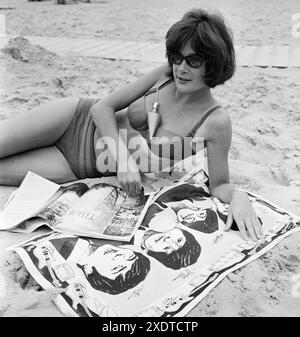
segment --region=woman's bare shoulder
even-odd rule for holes
[[[210,127],[215,128],[225,127],[230,125],[231,124],[231,120],[228,112],[224,107],[220,106],[219,108],[212,112],[208,119],[207,118],[207,123]]]
[[[149,91],[151,87],[155,86],[157,82],[161,80],[165,75],[167,71],[168,67],[167,65],[162,65],[146,73],[141,77],[134,81],[124,86],[117,89],[111,93],[106,96],[98,105],[105,105],[110,107],[116,111],[121,110],[127,107],[132,103]]]
[[[152,87],[150,90],[153,89],[159,88],[161,86],[166,82],[171,79],[171,77],[167,75],[169,74],[163,73],[161,75],[156,82]]]
[[[231,135],[232,129],[232,125],[230,116],[228,112],[224,107],[220,107],[213,112],[211,114],[207,119],[205,125],[203,125],[204,127],[203,134],[205,134],[205,139],[208,140],[224,139],[224,137],[232,136]]]
[[[158,85],[160,85],[170,80],[171,80],[172,77],[165,73],[162,73],[162,74],[158,81],[157,82]]]

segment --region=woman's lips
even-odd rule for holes
[[[186,83],[190,81],[190,80],[183,77],[177,76],[176,76],[178,81],[182,83]]]

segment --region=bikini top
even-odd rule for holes
[[[129,122],[132,128],[140,133],[147,141],[149,148],[153,149],[153,144],[149,141],[148,125],[147,118],[146,97],[151,94],[156,93],[160,90],[174,81],[174,79],[170,78],[159,86],[150,89],[145,95],[134,102],[129,106],[128,111],[128,116]],[[209,116],[216,110],[222,106],[216,105],[207,111],[202,117],[188,133],[187,135],[183,137],[169,130],[162,128],[170,134],[171,132],[174,136],[179,137],[182,144],[182,148],[183,152],[186,145],[183,139],[189,137],[193,138],[197,131]],[[159,149],[159,156],[162,157],[162,149]],[[175,155],[171,153],[171,160]],[[206,147],[206,142],[204,139],[204,147]],[[192,149],[192,154],[195,154],[194,149]]]

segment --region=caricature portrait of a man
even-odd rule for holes
[[[80,270],[93,288],[99,291],[113,295],[119,294],[133,288],[145,279],[150,269],[150,261],[146,256],[129,248],[102,240],[90,240],[74,237],[66,237],[62,238],[52,239],[43,243],[29,246],[26,248],[32,260],[46,279],[55,284],[55,286],[66,287],[72,274],[72,266]],[[57,253],[63,258],[68,266],[63,268],[59,265],[55,264]],[[72,259],[77,255],[76,260]]]
[[[150,262],[147,257],[140,253],[128,248],[124,248],[108,244],[106,244],[100,247],[91,247],[95,249],[89,257],[85,265],[77,265],[81,268],[92,287],[98,290],[114,295],[118,294],[134,287],[144,280],[150,269]]]
[[[150,229],[145,231],[142,239],[141,246],[147,253],[150,256],[155,259],[166,267],[176,270],[187,267],[196,263],[200,255],[201,251],[200,245],[195,238],[190,232],[175,227],[165,232],[159,232]]]
[[[181,184],[164,193],[155,200],[155,203],[150,206],[142,224],[144,226],[148,225],[159,212],[169,212],[168,208],[173,210],[176,215],[176,221],[189,228],[203,233],[210,234],[220,229],[220,226],[225,226],[224,219],[219,216],[218,209],[212,198],[202,187],[185,184]]]

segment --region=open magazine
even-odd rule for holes
[[[61,186],[50,181],[30,171],[29,170],[18,190],[14,193],[0,212],[0,230],[10,230],[18,232],[32,232],[37,228],[44,225],[49,227],[54,231],[76,235],[83,236],[129,242],[134,234],[135,231],[141,222],[144,215],[145,197],[142,189],[140,196],[136,198],[132,198],[119,187],[109,184],[96,181],[90,186],[82,182],[78,182],[65,186]]]
[[[204,153],[200,151],[199,153],[175,164],[171,171],[142,174],[143,190],[138,198],[132,198],[119,187],[114,179],[102,178],[86,179],[69,184],[59,185],[32,172],[28,171],[19,188],[13,192],[4,206],[0,210],[0,230],[8,230],[16,232],[30,233],[42,226],[46,226],[55,231],[82,236],[129,242],[144,216],[146,203],[150,203],[154,193],[166,186],[190,176],[196,177],[202,185],[208,183],[208,177],[204,170],[198,168],[203,166],[204,160]]]

